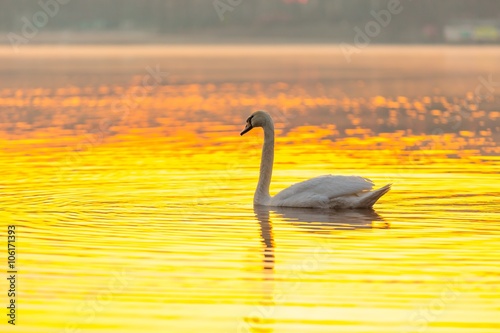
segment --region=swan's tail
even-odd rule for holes
[[[371,191],[363,195],[360,201],[358,201],[355,208],[371,208],[376,202],[376,201],[390,190],[392,184],[387,184],[381,188],[374,191]]]

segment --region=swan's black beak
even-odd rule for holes
[[[248,132],[252,129],[253,129],[253,127],[251,123],[250,122],[248,123],[247,124],[245,128],[240,134],[241,136]]]

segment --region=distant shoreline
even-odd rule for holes
[[[71,31],[63,32],[42,32],[30,39],[28,43],[20,46],[35,45],[156,45],[160,44],[177,45],[181,45],[185,44],[192,45],[220,45],[231,44],[235,45],[256,44],[268,45],[303,44],[314,44],[331,45],[350,42],[343,40],[327,36],[321,36],[313,38],[302,36],[279,36],[275,35],[261,36],[241,36],[221,35],[185,34],[168,35],[155,33],[133,31],[129,32],[125,31],[109,31],[75,32]],[[400,45],[451,46],[455,45],[462,46],[479,46],[483,45],[492,46],[499,46],[500,43],[447,43],[441,42],[429,43],[415,42],[399,43],[401,42],[389,43],[386,42],[378,43],[375,39],[371,45]],[[0,34],[0,45],[10,45],[11,43],[7,36],[9,32],[3,30]]]

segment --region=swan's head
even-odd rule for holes
[[[264,127],[267,125],[272,125],[272,119],[270,115],[266,112],[264,111],[255,111],[251,116],[247,118],[246,123],[246,125],[244,129],[239,135],[243,135],[248,132],[255,127]]]

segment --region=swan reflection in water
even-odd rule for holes
[[[371,209],[361,210],[349,210],[341,211],[318,209],[259,206],[255,205],[254,213],[259,223],[262,246],[263,259],[263,273],[261,294],[262,298],[244,318],[238,330],[243,332],[266,333],[272,333],[274,329],[276,304],[285,301],[287,292],[293,292],[293,290],[275,290],[274,276],[275,254],[275,242],[271,214],[302,228],[307,232],[320,233],[329,233],[333,231],[375,228],[389,228],[390,226],[381,216]]]
[[[322,231],[327,232],[334,230],[346,230],[361,229],[382,228],[387,229],[390,225],[378,214],[373,209],[343,210],[320,209],[302,208],[277,207],[270,209],[285,220],[290,222],[295,225],[306,228],[311,232],[318,232]],[[259,207],[258,210],[267,209],[264,207]]]

